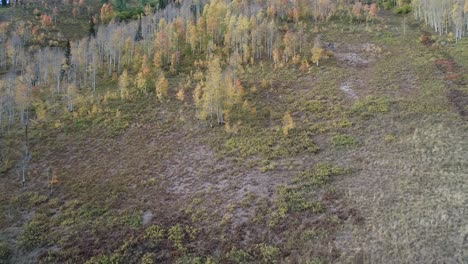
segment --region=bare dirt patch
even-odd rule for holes
[[[353,84],[349,82],[345,82],[340,86],[340,90],[341,90],[351,99],[356,99],[359,97],[353,89]]]
[[[327,48],[333,51],[334,57],[337,61],[342,62],[350,66],[357,67],[366,67],[376,61],[379,53],[381,52],[381,48],[374,44],[370,43],[351,44],[341,43],[327,43]]]
[[[449,100],[456,109],[460,115],[464,117],[468,116],[468,93],[455,89],[450,89],[448,92],[447,96]]]

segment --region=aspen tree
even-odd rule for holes
[[[179,90],[176,95],[177,100],[182,101],[184,101],[185,97],[185,93],[183,88],[179,89]]]
[[[213,56],[208,63],[208,69],[206,85],[205,84],[203,93],[202,102],[202,110],[203,116],[208,115],[211,128],[214,126],[214,119],[216,114],[218,124],[223,124],[223,111],[224,103],[223,101],[225,94],[224,88],[222,82],[222,72],[220,64],[220,60],[218,56]]]
[[[119,85],[120,95],[121,99],[127,99],[129,95],[129,91],[128,90],[130,83],[130,81],[127,70],[125,69],[119,78]]]
[[[161,74],[156,84],[156,94],[158,99],[161,100],[167,97],[168,91],[168,82],[164,75],[165,74]]]
[[[283,117],[283,123],[282,130],[283,128],[283,133],[286,137],[289,133],[289,131],[295,127],[295,125],[291,115],[288,111]]]
[[[193,98],[195,105],[195,113],[197,118],[201,119],[204,117],[200,116],[199,109],[201,108],[202,104],[202,86],[200,83],[196,85],[196,86],[193,93]]]
[[[75,83],[72,83],[68,85],[67,90],[67,107],[69,112],[72,112],[74,109],[74,104],[76,100],[77,92],[77,88]]]
[[[146,91],[147,82],[145,77],[143,73],[144,72],[139,72],[137,75],[135,82],[135,85],[138,91],[144,93],[144,94],[148,93]]]
[[[320,35],[315,38],[313,49],[312,47],[312,62],[319,66],[319,61],[323,58],[325,58],[326,54],[325,50],[322,47],[320,39]]]

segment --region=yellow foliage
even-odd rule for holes
[[[301,60],[301,58],[299,54],[295,54],[297,55],[293,57],[292,63],[294,64],[298,64]]]
[[[136,86],[139,91],[144,93],[145,95],[146,93],[146,83],[147,85],[146,78],[144,76],[143,72],[139,72],[137,75],[136,82],[135,81]]]
[[[181,89],[177,92],[176,97],[177,99],[181,101],[184,101],[185,97],[185,94],[184,89]]]
[[[146,4],[144,11],[145,15],[147,16],[151,14],[152,12],[152,8],[150,4]]]
[[[324,57],[325,51],[323,48],[314,46],[312,50],[312,61],[314,64],[315,62],[318,67],[319,65],[319,61]]]
[[[60,120],[56,120],[54,124],[54,128],[58,129],[62,127],[61,121]]]
[[[257,112],[256,107],[252,107],[250,113],[253,115],[251,116],[256,116]]]
[[[120,95],[121,99],[126,99],[129,97],[129,93],[128,88],[130,84],[130,79],[127,70],[124,70],[122,74],[119,78],[119,83]]]
[[[167,97],[168,91],[168,82],[164,75],[162,74],[156,84],[156,94],[158,99],[161,100],[166,97]]]
[[[44,104],[42,103],[40,103],[37,108],[36,111],[37,119],[38,121],[42,121],[46,120],[46,116],[47,112]]]
[[[59,179],[57,175],[53,175],[49,183],[51,185],[56,185],[60,183]]]
[[[302,60],[300,68],[300,70],[304,73],[308,71],[310,67],[309,62],[305,59],[303,60]]]
[[[289,131],[295,127],[294,121],[293,121],[292,117],[288,111],[283,117],[283,125],[282,130],[283,128],[283,133],[286,137],[289,133]]]
[[[250,105],[248,101],[249,100],[244,100],[242,107],[243,110],[246,111],[250,111]]]
[[[201,112],[199,111],[202,106],[202,85],[198,83],[194,90],[193,95],[193,99],[196,107],[197,113],[197,118],[203,119],[203,112]]]
[[[230,131],[231,133],[231,114],[229,109],[225,109],[224,112],[225,129],[225,131],[229,133]]]
[[[97,105],[95,104],[93,104],[91,111],[91,112],[93,115],[96,114],[100,111]]]
[[[162,66],[162,55],[160,51],[156,51],[158,52],[155,52],[153,59],[153,63],[156,69],[160,69]]]

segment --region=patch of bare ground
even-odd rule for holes
[[[466,81],[464,75],[465,69],[461,66],[456,63],[451,57],[447,59],[439,59],[434,62],[439,72],[438,73],[444,80],[450,88],[447,93],[447,97],[449,101],[460,115],[464,117],[468,115],[468,93],[462,89],[466,86]]]
[[[345,68],[347,73],[345,78],[339,87],[339,90],[348,98],[355,101],[361,97],[364,97],[375,92],[369,84],[369,80],[372,76],[373,65],[377,63],[385,56],[382,52],[382,48],[376,44],[368,42],[344,43],[335,42],[337,43],[326,43],[326,47],[333,52],[333,57],[339,64],[339,66]]]
[[[332,51],[334,57],[338,62],[342,62],[349,66],[356,67],[367,67],[378,59],[381,48],[375,44],[369,43],[357,43],[353,44],[341,43],[327,43],[326,47]]]
[[[358,96],[354,89],[355,89],[356,85],[356,83],[355,81],[354,83],[349,81],[344,83],[340,86],[340,90],[344,92],[347,96],[348,97],[353,100],[358,99]],[[357,85],[359,85],[359,82],[357,82],[358,83]]]
[[[460,115],[465,117],[468,116],[468,93],[455,89],[450,89],[447,96],[449,100],[453,105],[456,109]]]

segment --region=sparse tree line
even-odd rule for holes
[[[415,18],[423,21],[428,25],[429,25],[439,34],[446,34],[453,32],[455,39],[459,40],[468,33],[468,1],[464,0],[412,0],[412,5]]]
[[[95,21],[90,21],[90,37],[68,43],[67,48],[49,47],[33,50],[25,47],[35,30],[19,29],[9,35],[3,34],[0,39],[6,48],[0,49],[0,69],[6,73],[0,84],[0,131],[8,130],[16,121],[25,119],[25,113],[34,110],[32,115],[26,115],[38,120],[45,120],[49,114],[61,110],[60,104],[64,104],[69,112],[73,112],[84,96],[92,97],[97,96],[96,89],[100,80],[119,77],[119,92],[121,99],[129,98],[133,92],[149,93],[153,91],[162,102],[168,91],[157,87],[166,80],[166,75],[175,73],[182,62],[199,63],[189,82],[193,96],[182,96],[186,89],[179,91],[177,98],[190,98],[197,103],[197,117],[210,120],[210,124],[225,123],[225,114],[233,104],[230,100],[241,102],[241,84],[237,77],[243,66],[269,59],[277,68],[292,63],[308,67],[309,62],[319,65],[319,61],[329,55],[323,48],[318,38],[314,41],[307,38],[309,30],[303,20],[320,21],[342,17],[371,20],[377,16],[378,4],[356,1],[338,0],[252,1],[237,0],[229,1],[213,0],[209,1],[193,0],[169,2],[165,9],[155,9],[148,4],[144,15],[138,20],[127,23],[115,22],[113,6],[107,2],[101,8],[100,19],[103,23],[95,30]],[[466,32],[468,21],[464,14],[468,6],[466,0],[413,0],[414,14],[434,27],[437,32],[447,33],[452,26],[460,39]],[[49,17],[43,21],[44,28],[53,21]],[[408,1],[398,0],[394,4],[401,5]],[[20,94],[27,95],[27,99],[20,99]]]
[[[83,98],[97,96],[96,89],[100,80],[119,77],[119,90],[113,91],[124,100],[136,93],[154,92],[161,101],[167,96],[167,89],[160,89],[160,85],[165,83],[166,75],[176,73],[181,61],[198,63],[197,71],[193,73],[188,85],[199,88],[192,91],[192,96],[183,94],[185,90],[178,91],[177,99],[190,98],[197,104],[197,117],[209,120],[211,125],[225,123],[228,110],[236,103],[242,103],[242,86],[238,78],[238,70],[247,64],[253,64],[261,60],[271,60],[277,68],[290,63],[318,63],[326,54],[317,41],[314,46],[307,37],[304,19],[325,20],[337,15],[352,16],[352,4],[341,1],[304,0],[287,2],[278,0],[272,1],[223,1],[219,0],[205,1],[194,0],[173,3],[156,11],[147,5],[146,15],[139,20],[123,24],[111,19],[108,24],[102,24],[95,30],[93,25],[90,37],[68,43],[67,48],[47,47],[34,51],[25,48],[25,41],[32,34],[27,30],[20,30],[1,36],[6,48],[0,50],[0,67],[7,72],[0,87],[0,121],[2,130],[9,130],[16,120],[24,119],[22,112],[33,112],[29,116],[36,120],[45,120],[50,114],[61,110],[63,104],[67,111],[73,112]],[[372,17],[376,16],[375,5],[359,5],[359,15]],[[112,14],[112,5],[103,4],[100,20],[106,22]],[[18,94],[22,94],[27,97],[19,101]]]

